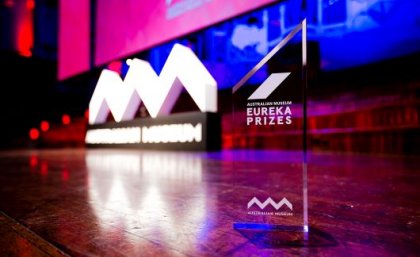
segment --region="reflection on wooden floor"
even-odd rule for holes
[[[420,166],[416,158],[333,154],[312,154],[309,176],[309,209],[312,241],[307,244],[268,244],[277,240],[277,235],[234,230],[232,225],[239,215],[233,207],[238,196],[233,186],[239,179],[248,190],[255,189],[258,178],[263,172],[274,164],[269,152],[237,153],[230,151],[207,154],[203,153],[161,152],[154,151],[65,149],[61,150],[49,150],[5,152],[0,154],[0,256],[297,256],[416,256],[420,251],[420,201]],[[249,169],[233,172],[232,157],[235,153]],[[283,152],[284,159],[275,160],[277,165],[287,168],[292,155],[288,152]]]

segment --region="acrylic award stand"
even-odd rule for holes
[[[307,91],[306,52],[307,46],[306,19],[299,23],[250,71],[234,86],[232,95],[233,107],[232,123],[233,129],[233,143],[236,149],[234,155],[234,171],[238,171],[238,183],[235,188],[238,194],[237,204],[241,211],[233,225],[236,230],[242,231],[280,231],[298,233],[304,235],[309,232],[308,221],[307,164]],[[243,181],[253,181],[247,184]],[[247,179],[240,178],[245,175]],[[261,81],[256,83],[251,81]]]

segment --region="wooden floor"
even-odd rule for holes
[[[309,185],[309,218],[310,230],[305,239],[297,239],[291,242],[284,239],[284,232],[248,231],[235,230],[232,225],[238,216],[234,208],[226,208],[240,198],[234,186],[239,184],[247,190],[257,189],[258,182],[270,166],[278,166],[287,169],[290,164],[288,159],[272,161],[264,152],[250,155],[240,161],[250,169],[234,170],[232,163],[232,152],[206,154],[157,152],[152,151],[84,149],[64,149],[60,150],[14,151],[0,153],[0,256],[420,256],[420,161],[415,157],[377,156],[338,154],[311,154],[308,177]],[[276,182],[276,174],[272,178]]]

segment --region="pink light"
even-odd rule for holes
[[[15,25],[14,29],[15,33],[14,38],[15,36],[15,47],[19,54],[26,57],[32,57],[32,51],[34,40],[34,34],[33,13],[33,9],[27,7],[33,5],[34,7],[34,0],[30,0],[26,2],[16,2],[16,6],[12,8],[14,8],[16,12],[15,21]],[[33,2],[31,5],[31,1]]]
[[[13,7],[15,3],[14,2],[13,0],[6,0],[4,4],[5,6],[9,8]]]
[[[35,168],[38,164],[38,158],[35,156],[30,156],[29,163],[31,168]]]
[[[87,109],[84,114],[85,119],[88,120],[89,118],[89,109]]]
[[[46,121],[42,121],[40,125],[40,128],[42,132],[45,132],[49,130],[50,126],[48,122]]]
[[[103,65],[115,60],[149,48],[180,36],[185,35],[223,21],[233,17],[264,6],[277,1],[273,0],[231,0],[191,1],[181,0],[151,1],[131,0],[129,4],[121,4],[121,0],[109,0],[105,1],[97,1],[96,9],[97,13],[95,23],[95,41],[101,43],[96,45],[95,50],[95,65]],[[74,40],[69,40],[68,45],[70,50],[73,48]],[[185,4],[194,2],[195,6],[191,8]],[[63,2],[74,2],[68,1],[60,0]],[[77,53],[74,57],[78,57]],[[83,56],[78,58],[81,60]]]
[[[69,125],[71,121],[70,116],[67,114],[63,114],[62,117],[62,123],[65,125]]]
[[[26,3],[26,7],[31,10],[35,8],[35,1],[33,0],[28,0]]]
[[[120,61],[114,61],[109,64],[108,64],[107,68],[110,70],[114,71],[121,75],[122,67],[122,62]]]
[[[69,172],[65,167],[62,171],[61,176],[62,174],[62,180],[64,181],[68,181],[69,177]]]
[[[38,130],[39,129],[33,128],[31,130],[30,128],[29,135],[30,139],[33,140],[37,140],[39,138],[40,134]]]
[[[58,79],[61,80],[65,79],[90,69],[90,18],[90,0],[58,0],[59,11],[58,16],[59,17],[58,40]]]
[[[42,161],[44,162],[41,162],[40,171],[41,175],[46,176],[48,173],[48,163],[46,161]]]

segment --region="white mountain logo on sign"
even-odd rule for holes
[[[130,120],[134,119],[139,107],[142,101],[152,117],[164,116],[169,114],[182,91],[183,86],[202,112],[217,112],[217,83],[205,67],[193,52],[188,48],[179,44],[175,44],[159,76],[155,72],[149,62],[134,58],[126,61],[130,67],[123,81],[119,74],[113,71],[103,69],[91,99],[89,106],[89,123],[94,124],[105,123],[109,112],[111,112],[116,122]]]

